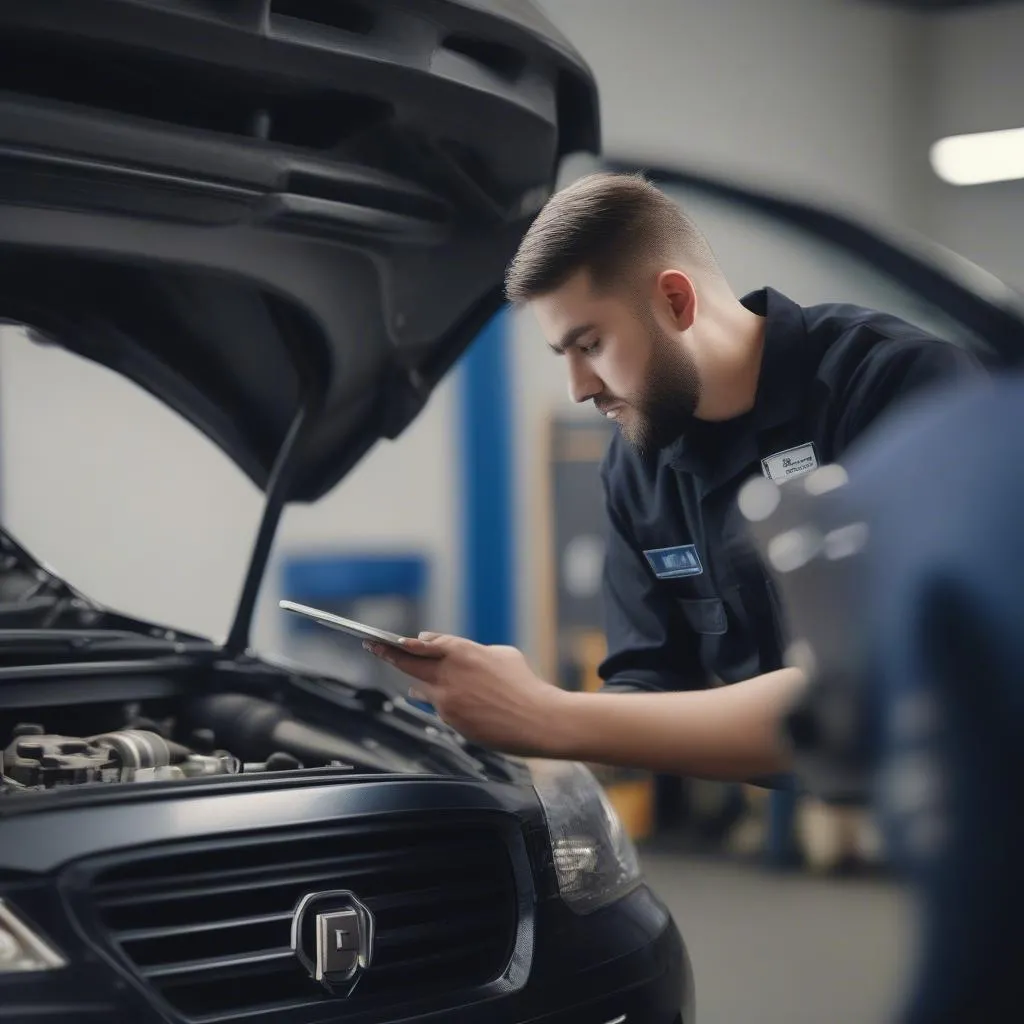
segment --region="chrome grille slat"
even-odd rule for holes
[[[293,963],[293,956],[289,947],[258,954],[240,954],[236,956],[178,962],[140,970],[141,975],[149,979],[201,974],[212,971],[259,965],[276,962]],[[443,951],[421,956],[408,956],[400,959],[390,958],[380,970],[394,970],[414,965],[425,966],[450,960],[464,955],[466,947],[477,948],[478,943],[472,940],[474,936],[467,936],[468,941],[447,948]],[[382,953],[420,938],[430,937],[431,931],[428,927],[397,929],[395,935],[389,935],[379,944]]]
[[[197,925],[190,925],[131,930],[114,933],[119,944],[126,945],[131,943],[163,938],[168,938],[217,930],[228,930],[234,928],[281,921],[291,922],[291,913],[280,913],[278,914],[269,914],[248,918],[241,918]]]
[[[296,830],[215,843],[184,844],[111,862],[96,871],[86,897],[105,942],[123,956],[145,982],[182,1015],[206,1019],[285,1006],[321,1004],[336,998],[310,978],[290,948],[292,911],[306,893],[351,888],[374,914],[376,942],[372,964],[347,1002],[353,1012],[424,994],[456,995],[485,985],[504,972],[517,935],[517,900],[506,839],[492,826],[427,823],[397,827],[393,822],[384,828]]]
[[[149,980],[184,975],[194,976],[218,970],[229,970],[235,967],[253,967],[276,962],[292,962],[294,958],[289,948],[258,954],[251,954],[171,964],[143,969],[139,972]]]

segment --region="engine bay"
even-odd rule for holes
[[[174,725],[130,714],[129,708],[124,727],[96,735],[76,736],[48,733],[42,724],[22,721],[13,727],[4,750],[0,770],[0,793],[35,791],[80,785],[182,780],[188,778],[301,769],[306,766],[298,758],[284,751],[274,751],[263,761],[244,761],[227,750],[219,748],[213,730],[201,728],[192,730],[184,744],[169,737]],[[325,763],[333,767],[353,767],[334,760]]]
[[[225,750],[213,750],[210,754],[199,753],[149,730],[127,729],[94,737],[71,737],[44,733],[43,726],[24,722],[15,728],[14,737],[4,752],[0,786],[7,791],[26,789],[34,790],[91,783],[118,783],[173,780],[214,775],[224,775],[304,768],[301,761],[284,752],[275,752],[263,763],[244,763]]]
[[[176,781],[316,769],[348,770],[354,774],[450,774],[457,766],[448,762],[457,752],[431,750],[421,727],[405,735],[361,715],[341,715],[306,704],[300,711],[283,702],[240,692],[223,692],[170,701],[129,701],[0,710],[0,797],[84,787]]]

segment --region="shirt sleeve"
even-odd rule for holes
[[[863,438],[881,429],[891,413],[911,401],[922,399],[936,389],[968,384],[982,378],[986,372],[980,362],[969,352],[953,344],[922,335],[887,340],[873,346],[857,368],[840,378],[843,382],[838,393],[838,412],[835,429],[833,459],[841,459],[852,445],[859,446]]]
[[[607,525],[604,570],[604,611],[607,656],[598,669],[606,691],[664,691],[700,689],[706,685],[706,676],[700,663],[696,636],[670,598],[661,592],[624,520],[616,511],[605,479],[605,501]]]

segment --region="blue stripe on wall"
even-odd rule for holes
[[[515,538],[513,518],[513,496],[512,367],[509,348],[510,316],[504,309],[491,320],[461,360],[459,385],[458,448],[461,454],[460,485],[462,500],[462,634],[482,644],[515,644]]]

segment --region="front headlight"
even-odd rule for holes
[[[529,765],[534,786],[544,809],[550,836],[560,893],[564,902],[577,913],[587,913],[621,898],[638,884],[643,877],[635,847],[605,793],[593,774],[586,766],[577,762],[530,760]]]

